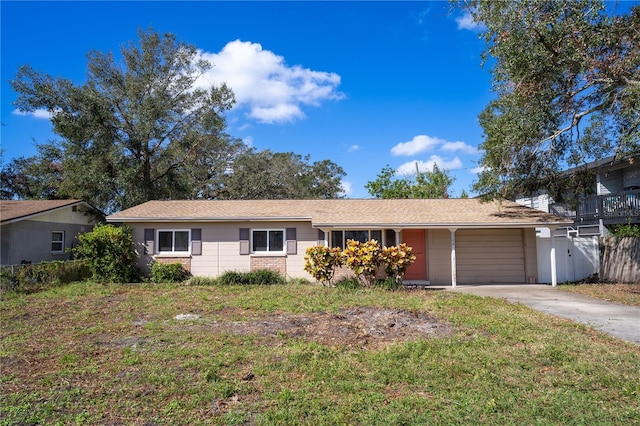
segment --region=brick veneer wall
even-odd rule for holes
[[[333,282],[337,282],[343,279],[347,278],[351,278],[355,277],[355,275],[352,270],[346,267],[347,266],[337,267],[334,273],[333,280]]]
[[[334,273],[333,282],[339,281],[345,278],[354,278],[355,276],[354,272],[346,266],[343,266],[336,269]],[[376,271],[376,277],[379,279],[383,279],[387,276],[383,267],[378,267]]]
[[[183,265],[184,269],[190,272],[191,272],[191,258],[189,257],[156,257],[154,262],[165,264],[180,263]]]
[[[268,269],[279,273],[283,276],[286,276],[286,257],[282,256],[257,256],[251,257],[250,266],[250,271]]]

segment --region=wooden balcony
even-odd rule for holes
[[[631,190],[605,195],[590,196],[579,202],[575,210],[570,209],[560,204],[554,204],[550,205],[550,212],[565,217],[574,218],[576,225],[598,223],[601,218],[604,225],[634,223],[640,223],[640,190]]]

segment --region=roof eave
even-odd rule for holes
[[[170,223],[176,222],[207,223],[236,222],[280,222],[284,221],[311,222],[311,217],[269,217],[259,217],[255,216],[247,217],[118,217],[108,216],[105,221],[112,223],[147,223],[151,222]]]
[[[84,204],[94,210],[99,211],[95,208],[86,202],[81,200],[77,200],[64,205],[40,211],[36,213],[32,213],[18,217],[6,220],[1,221],[0,225],[4,225],[26,220],[46,214],[70,207],[76,206],[77,205]]]
[[[525,228],[548,227],[558,227],[570,225],[574,222],[558,221],[560,222],[530,222],[508,223],[495,223],[491,222],[487,223],[371,223],[367,224],[359,223],[313,223],[312,227],[320,229],[324,228],[357,229],[387,228],[392,229],[400,228],[403,229],[435,229],[486,228]]]

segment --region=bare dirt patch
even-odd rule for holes
[[[294,314],[274,313],[264,316],[252,317],[239,321],[207,321],[206,316],[203,317],[201,327],[209,328],[212,332],[245,335],[254,335],[264,339],[265,344],[279,344],[284,339],[302,339],[327,345],[368,348],[375,348],[388,343],[404,341],[422,337],[447,337],[452,335],[453,329],[451,325],[425,312],[371,307],[355,307],[341,310],[337,313],[319,312],[304,314]]]

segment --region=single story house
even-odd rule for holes
[[[84,201],[76,199],[69,200],[0,200],[0,235],[1,239],[0,256],[2,265],[10,265],[69,259],[71,254],[66,250],[75,244],[77,235],[81,233],[91,231],[98,220],[104,217],[102,213]]]
[[[328,200],[232,200],[150,201],[106,217],[107,222],[127,224],[131,227],[139,258],[139,266],[146,269],[151,262],[180,262],[195,276],[218,276],[227,271],[246,271],[269,268],[291,277],[311,278],[304,270],[306,248],[316,245],[344,247],[347,239],[364,241],[374,239],[387,246],[404,242],[411,246],[417,259],[405,275],[405,280],[435,285],[449,285],[479,283],[538,283],[538,266],[535,227],[555,228],[568,225],[566,219],[508,201],[482,202],[477,199],[332,199]],[[548,254],[555,260],[555,250],[552,246]]]

